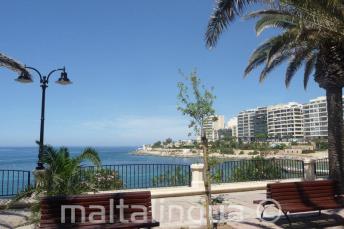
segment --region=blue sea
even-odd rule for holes
[[[168,157],[133,155],[135,154],[131,153],[137,149],[137,147],[94,147],[98,152],[102,161],[102,165],[125,164],[142,163],[157,164],[161,164],[165,163],[172,164],[190,164],[199,160],[200,159],[194,158],[186,158]],[[36,167],[38,151],[38,147],[0,147],[0,169],[32,170]],[[72,156],[80,153],[85,147],[69,147]]]
[[[185,179],[179,185],[189,185],[189,167],[181,165],[187,165],[199,161],[199,158],[185,158],[138,155],[132,154],[138,147],[94,147],[98,152],[103,165],[110,165],[105,167],[117,171],[123,183],[123,188],[140,188],[156,186],[166,186],[171,185],[172,178],[163,180],[155,184],[153,183],[155,178],[167,174],[172,177],[176,172],[178,167]],[[38,155],[38,147],[0,147],[0,197],[14,196],[26,187],[34,182],[34,178],[31,172],[35,169]],[[69,147],[71,156],[75,156],[83,151],[84,147]],[[89,164],[85,163],[83,165],[87,166]]]

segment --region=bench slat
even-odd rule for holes
[[[40,227],[43,228],[131,228],[150,227],[159,226],[160,223],[152,220],[151,198],[151,194],[148,190],[143,192],[112,193],[88,195],[62,196],[45,197],[41,199],[41,216]],[[86,223],[81,223],[81,212],[77,207],[75,211],[75,216],[76,224],[61,224],[61,205],[78,205],[84,207],[85,217]],[[115,223],[109,224],[94,224],[88,221],[88,217],[91,212],[98,213],[101,211],[97,208],[90,208],[89,205],[99,205],[104,207],[105,213],[105,221],[109,223],[110,217],[109,218],[110,210],[110,199],[114,200],[113,205],[114,209],[113,210]],[[132,213],[141,213],[143,212],[142,208],[132,207],[134,205],[146,206],[147,210],[147,214],[146,216],[147,222],[139,224],[135,222],[131,222]],[[128,205],[129,207],[124,208],[124,219],[130,223],[119,223],[119,211],[116,207],[119,203],[119,199],[123,199],[124,205]],[[71,216],[71,210],[66,208],[66,222],[70,222]],[[142,217],[138,216],[134,218],[137,220],[143,219]],[[99,215],[92,218],[95,219],[100,219]]]

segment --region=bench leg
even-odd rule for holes
[[[321,210],[319,210],[319,217],[321,214]]]
[[[287,212],[283,212],[283,213],[285,216],[288,222],[290,227],[292,227],[292,223],[288,215],[287,216]]]
[[[261,213],[261,219],[263,219],[263,215],[265,210],[266,210],[266,209],[265,205],[264,208]]]

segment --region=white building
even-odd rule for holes
[[[240,112],[237,118],[237,128],[238,138],[244,141],[249,141],[255,137],[254,123],[255,119],[255,109],[250,109],[252,110],[248,110]]]
[[[303,105],[303,109],[304,131],[304,135],[305,139],[323,138],[327,138],[328,134],[328,120],[327,105],[326,96],[323,96],[310,100],[310,102]],[[344,96],[343,99],[344,101]]]
[[[236,117],[234,117],[230,119],[227,123],[227,128],[230,129],[231,129],[232,133],[232,137],[237,137],[238,135],[238,118]]]
[[[303,105],[303,109],[304,129],[304,136],[306,139],[317,138],[326,138],[328,134],[328,122],[327,105],[326,98],[324,95],[323,97],[319,97],[310,101],[309,103]]]
[[[286,104],[280,104],[267,107],[267,124],[268,134],[270,137],[287,138],[303,138],[304,134],[303,127],[303,105],[293,102]]]
[[[218,115],[208,118],[204,123],[204,128],[208,141],[215,141],[219,139],[218,132],[219,131],[217,130],[224,129],[224,116],[222,115]]]

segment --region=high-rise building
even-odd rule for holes
[[[267,136],[267,107],[260,107],[255,110],[254,123],[254,133],[255,137],[258,137]]]
[[[267,125],[268,133],[269,137],[288,138],[296,138],[298,139],[303,138],[304,133],[303,128],[303,108],[301,104],[291,102],[287,104],[281,104],[267,107]]]
[[[217,131],[218,137],[219,140],[224,139],[230,139],[232,136],[232,129],[226,128],[222,129],[220,129]]]
[[[304,131],[304,136],[306,139],[319,138],[326,138],[328,134],[328,122],[327,105],[326,98],[324,95],[323,97],[319,97],[310,101],[309,103],[303,105],[303,109]]]
[[[236,138],[238,135],[238,118],[236,117],[232,118],[227,122],[227,128],[230,129],[231,129],[232,137]]]
[[[327,101],[325,96],[321,96],[314,99],[310,100],[310,102],[303,105],[303,109],[304,131],[304,135],[305,139],[326,138],[328,137],[328,120],[327,105]],[[344,96],[343,99],[344,101]]]
[[[218,132],[218,130],[223,129],[224,129],[224,116],[222,115],[217,115],[215,116],[209,117],[204,123],[204,130],[208,141],[215,141],[219,139]]]
[[[248,141],[252,140],[257,137],[262,136],[266,136],[267,134],[267,107],[258,107],[260,108],[252,109],[240,112],[238,116],[238,138],[244,141]]]
[[[255,136],[254,124],[255,118],[255,109],[250,109],[252,110],[248,110],[240,112],[238,116],[238,139],[242,140],[243,141],[251,141]]]

